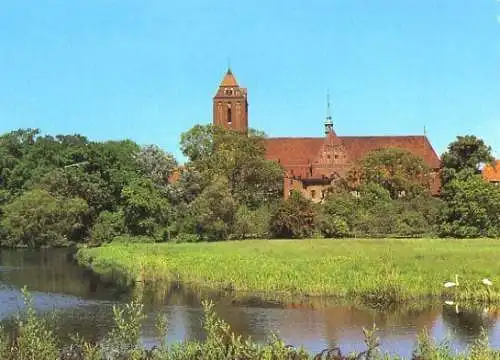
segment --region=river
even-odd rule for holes
[[[229,323],[235,332],[258,341],[265,341],[273,333],[280,335],[286,343],[304,347],[310,351],[317,352],[329,346],[340,345],[343,352],[364,350],[362,327],[371,327],[374,322],[380,330],[378,334],[384,351],[409,357],[418,333],[426,327],[437,340],[449,339],[452,346],[459,351],[470,345],[479,335],[482,327],[488,330],[491,346],[500,348],[500,309],[467,308],[459,305],[457,314],[456,307],[443,304],[410,304],[389,309],[373,309],[346,304],[340,305],[324,299],[309,301],[269,304],[258,302],[236,302],[232,297],[214,296],[217,314]],[[96,276],[84,270],[71,261],[68,250],[54,249],[37,251],[23,250],[0,250],[0,319],[5,320],[15,315],[23,306],[20,289],[26,285],[34,297],[34,305],[40,312],[53,314],[56,309],[58,327],[56,332],[65,338],[70,333],[78,333],[89,339],[99,339],[112,327],[112,305],[128,302],[132,296],[131,291],[112,284],[103,282]],[[162,311],[168,317],[168,341],[174,342],[186,339],[198,339],[203,338],[201,297],[198,292],[178,286],[173,286],[162,293],[146,290],[143,295],[147,317],[143,325],[142,340],[145,346],[152,346],[155,342],[154,324],[156,315]]]

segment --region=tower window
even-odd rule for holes
[[[225,95],[229,96],[233,95],[233,90],[231,89],[226,89],[225,91]]]
[[[232,111],[231,106],[232,105],[228,104],[227,113],[227,122],[230,126],[232,123]]]

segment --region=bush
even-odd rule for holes
[[[22,246],[37,247],[42,245],[57,246],[66,245],[72,241],[82,241],[83,221],[89,210],[87,203],[82,198],[72,198],[56,197],[44,190],[35,189],[24,193],[2,208],[4,213],[0,223],[0,228],[4,228],[7,233],[3,246]]]
[[[251,210],[245,206],[240,206],[236,214],[235,223],[233,229],[233,237],[237,239],[246,239],[267,238],[269,235],[269,225],[271,217],[271,213],[269,207],[265,206],[260,207],[255,210]]]
[[[315,210],[312,202],[303,197],[301,193],[295,191],[291,194],[290,198],[280,204],[271,217],[270,230],[274,237],[279,238],[304,238],[312,236],[315,230]]]
[[[208,185],[192,204],[192,212],[196,228],[196,232],[202,239],[211,240],[227,240],[231,233],[237,208],[237,204],[230,191],[227,179],[220,177],[215,180],[212,184]]]
[[[178,243],[193,243],[198,242],[201,240],[199,236],[196,234],[182,233],[180,233],[172,239],[173,242]]]
[[[155,238],[147,236],[135,236],[125,235],[121,235],[113,238],[112,242],[115,243],[121,243],[125,244],[130,243],[153,243],[155,242]]]
[[[327,238],[334,238],[347,237],[350,232],[349,227],[346,221],[342,218],[336,215],[321,214],[323,215],[318,216],[317,225],[321,235]]]
[[[106,211],[102,211],[99,215],[94,225],[91,230],[90,243],[94,245],[99,245],[104,243],[111,242],[116,236],[124,234],[125,230],[124,215],[122,211],[114,212]]]

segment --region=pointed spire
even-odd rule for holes
[[[331,114],[330,99],[329,90],[327,90],[327,110],[324,125],[325,129],[325,133],[326,135],[333,132],[333,123]]]
[[[228,67],[227,71],[220,85],[220,86],[225,87],[235,87],[239,86],[236,79],[233,74],[230,67]]]

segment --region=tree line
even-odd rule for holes
[[[113,241],[156,242],[170,241],[187,242],[256,238],[351,237],[422,236],[477,237],[500,237],[500,188],[483,180],[479,167],[493,161],[490,148],[482,140],[472,136],[458,137],[442,156],[441,180],[442,184],[441,197],[432,197],[429,186],[430,170],[421,159],[403,150],[383,149],[372,152],[354,166],[343,179],[334,183],[322,204],[314,204],[295,191],[287,201],[283,200],[283,170],[279,164],[265,159],[265,134],[252,130],[246,136],[216,127],[198,125],[181,135],[180,147],[187,161],[181,168],[174,156],[153,145],[141,146],[130,140],[97,142],[80,135],[42,135],[38,129],[19,129],[0,136],[0,245],[8,247],[65,246],[76,243],[96,245]]]

